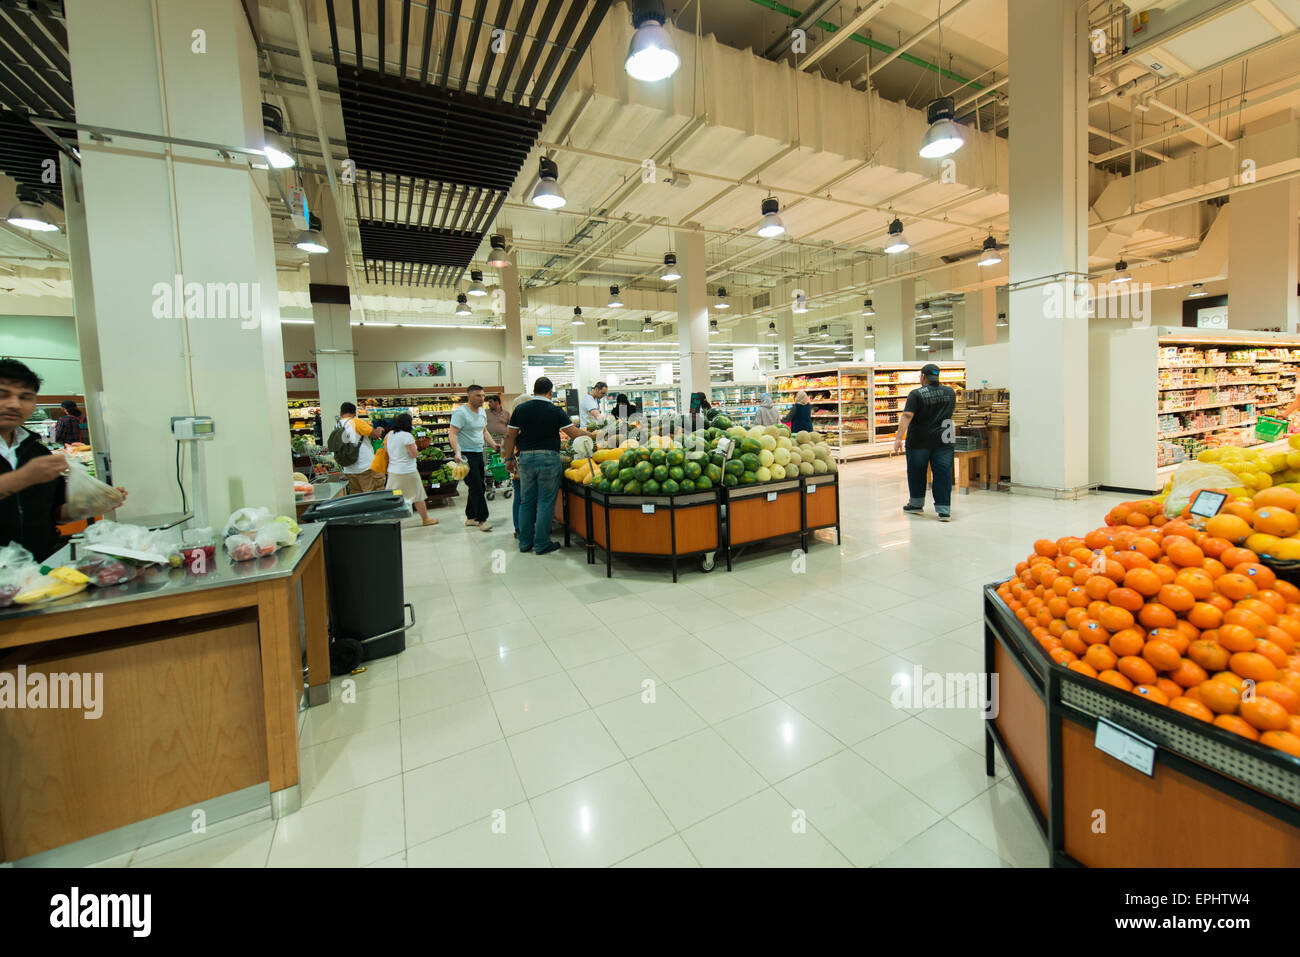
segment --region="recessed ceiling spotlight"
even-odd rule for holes
[[[905,236],[902,221],[896,217],[888,228],[888,239],[883,251],[889,254],[898,254],[910,248],[910,243]]]
[[[566,198],[563,191],[558,183],[558,167],[554,160],[544,156],[539,160],[539,181],[533,191],[531,198],[533,205],[550,210],[561,208],[566,204]]]
[[[927,319],[934,318],[930,308],[930,303],[927,301],[921,304],[921,309],[918,314],[918,318]]]
[[[642,334],[649,334],[653,332],[654,328],[652,320],[650,316],[646,316],[643,322],[642,329]]]
[[[779,236],[785,232],[785,228],[779,213],[779,204],[777,198],[769,197],[762,201],[761,208],[762,218],[756,232],[760,237],[769,238]]]
[[[955,122],[955,106],[953,97],[938,97],[927,106],[927,119],[929,126],[919,152],[922,158],[941,158],[958,150],[965,142],[960,128]]]
[[[525,349],[535,349],[533,342],[533,335],[527,335],[526,340]]]

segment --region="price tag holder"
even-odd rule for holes
[[[766,501],[771,502],[776,501],[777,497],[777,493],[773,491],[766,492]]]
[[[1098,749],[1148,776],[1152,777],[1157,745],[1103,718],[1098,718],[1094,744]]]
[[[814,494],[818,490],[818,486],[814,484],[807,485],[807,494]]]
[[[641,507],[643,514],[655,514],[655,503],[644,503]]]

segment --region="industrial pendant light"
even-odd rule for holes
[[[454,314],[461,316],[467,316],[472,314],[472,310],[469,305],[466,295],[462,293],[457,295],[457,306]]]
[[[861,314],[864,317],[870,317],[876,314],[873,307],[873,303],[871,299],[866,299],[864,302],[864,306]]]
[[[17,204],[10,209],[5,221],[12,226],[40,232],[58,231],[58,227],[46,213],[42,199],[37,191],[25,186],[19,186],[17,190]]]
[[[921,304],[921,309],[918,315],[919,318],[926,319],[934,318],[931,311],[929,302],[926,301]]]
[[[582,317],[582,312],[580,308],[575,306],[572,320],[571,321],[571,325],[581,326],[586,324]]]
[[[770,337],[776,337],[778,334],[777,328],[775,322],[769,322],[767,334]]]
[[[910,248],[910,243],[905,236],[902,221],[896,217],[888,228],[888,239],[884,251],[888,254],[895,254],[900,253]]]
[[[308,221],[308,229],[299,231],[295,238],[295,247],[310,254],[323,254],[329,251],[320,232],[321,222],[317,215],[311,214]]]
[[[526,338],[525,348],[530,350],[535,349],[533,342],[533,336],[529,334]]]
[[[471,283],[467,291],[468,296],[482,297],[488,295],[487,291],[482,282],[482,272],[478,270],[471,270]]]
[[[820,338],[827,339],[825,338],[830,338],[830,334],[828,325],[822,324],[819,330]]]
[[[977,264],[982,267],[995,265],[1003,261],[998,251],[997,242],[994,237],[990,234],[983,243],[981,257]]]
[[[726,287],[719,287],[714,307],[720,310],[724,310],[732,308],[727,298]]]
[[[868,325],[865,327],[864,338],[869,337],[874,339],[874,328],[872,325]]]
[[[792,307],[792,312],[798,314],[808,313],[808,308],[806,296],[800,292],[795,298],[794,304]]]
[[[642,330],[641,330],[643,334],[651,334],[654,330],[652,319],[650,316],[646,316],[643,321]]]
[[[952,97],[938,97],[927,106],[927,121],[929,125],[919,152],[921,157],[929,159],[944,157],[958,150],[965,143],[960,128],[955,122],[955,105]]]
[[[542,156],[539,163],[539,181],[533,191],[531,198],[533,205],[549,210],[561,208],[566,204],[567,200],[558,182],[558,168],[555,162],[550,158]]]
[[[710,320],[709,334],[712,335],[719,333],[718,320],[713,319]]]
[[[662,281],[675,281],[681,278],[677,268],[677,259],[673,253],[666,253],[663,258],[664,267],[660,277]]]
[[[665,24],[667,20],[663,5],[659,0],[637,0],[632,16],[632,23],[635,29],[625,62],[625,71],[635,79],[645,82],[656,82],[667,78],[674,74],[678,68],[680,60]]]
[[[1115,267],[1116,275],[1110,279],[1110,284],[1117,284],[1130,282],[1132,277],[1128,270],[1128,264],[1124,259],[1117,262]]]
[[[490,246],[491,250],[488,265],[494,268],[500,269],[508,267],[510,263],[506,249],[506,243],[504,237],[497,235],[493,235],[490,240]]]
[[[1003,313],[999,313],[997,318],[996,327],[1005,327],[1009,326],[1009,322],[1007,320],[1007,314]]]
[[[268,103],[262,102],[262,110],[264,133],[264,141],[263,152],[270,166],[277,169],[290,168],[296,164],[291,152],[292,148],[284,134],[283,117],[280,109]]]
[[[762,218],[756,232],[760,237],[769,238],[778,236],[786,232],[783,222],[778,214],[779,208],[778,200],[772,196],[762,200],[761,208]]]
[[[1203,284],[1198,282],[1192,285],[1192,291],[1188,294],[1187,298],[1200,298],[1208,295],[1203,286]]]
[[[620,295],[619,286],[615,285],[609,286],[610,296],[607,306],[611,308],[621,308],[624,304]]]

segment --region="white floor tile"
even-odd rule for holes
[[[634,694],[641,694],[645,689],[645,681],[651,681],[657,685],[660,681],[659,676],[636,654],[628,652],[569,669],[568,673],[592,708]]]
[[[637,656],[654,670],[663,680],[671,682],[723,663],[723,658],[697,637],[683,636],[637,649]]]
[[[451,666],[402,680],[398,683],[400,716],[404,718],[484,695],[487,691],[477,663],[469,662]]]
[[[907,712],[893,707],[886,701],[844,676],[839,675],[786,697],[786,702],[846,745],[853,745],[909,717]]]
[[[402,770],[410,770],[503,738],[499,720],[489,698],[482,696],[403,719],[401,723]]]
[[[406,846],[413,846],[477,820],[491,816],[495,811],[509,807],[523,800],[524,794],[509,750],[504,741],[497,741],[452,757],[420,767],[403,775],[406,830]]]
[[[300,750],[300,773],[304,805],[317,803],[345,792],[401,773],[401,749],[400,724],[393,722]]]
[[[516,685],[492,693],[491,697],[504,733],[508,736],[587,709],[589,705],[567,674],[562,672]]]
[[[716,726],[716,731],[770,783],[781,780],[843,749],[844,744],[810,721],[784,701],[775,701],[727,720]]]
[[[508,743],[525,790],[529,797],[534,797],[622,761],[623,754],[592,712],[586,711],[510,737]]]
[[[626,756],[631,757],[688,735],[705,727],[705,722],[669,686],[661,685],[656,688],[652,701],[643,693],[635,694],[601,705],[595,709],[596,714]]]
[[[478,663],[487,690],[495,691],[561,671],[560,664],[545,643],[541,642],[516,649],[499,651],[496,655],[480,659]]]
[[[630,765],[623,762],[532,799],[532,809],[552,864],[557,867],[575,866],[590,867],[608,866],[660,841],[673,833],[673,828]]]
[[[800,827],[791,805],[774,790],[769,788],[733,806],[682,832],[682,836],[695,857],[706,867],[848,867],[850,862],[811,825]]]
[[[632,765],[676,828],[680,830],[715,813],[763,789],[765,785],[761,776],[713,729],[706,729],[632,758]]]
[[[435,839],[408,848],[407,853],[407,867],[492,868],[549,867],[549,862],[529,804],[521,803],[504,810],[503,814],[481,819]]]
[[[854,748],[857,753],[943,814],[948,814],[991,786],[993,781],[985,775],[983,757],[934,728],[918,720],[909,720],[896,725],[865,740]]]
[[[404,845],[404,815],[401,777],[394,777],[350,791],[316,804],[304,805],[300,811],[277,820],[268,863],[271,867],[325,867],[330,868],[363,866],[400,852]]]
[[[673,690],[696,712],[707,722],[715,724],[773,700],[774,694],[731,662],[685,677],[673,683]]]
[[[1012,782],[1003,780],[948,816],[948,820],[974,837],[1004,860],[1018,867],[1048,867],[1050,860],[1048,847],[1024,800]]]
[[[645,850],[630,856],[614,866],[622,868],[696,868],[700,866],[680,836],[674,835]]]
[[[942,868],[966,867],[971,868],[993,868],[1007,866],[995,853],[948,820],[941,820],[879,862],[879,867]]]
[[[734,664],[780,697],[787,695],[832,677],[835,672],[790,646],[786,645],[739,659]]]
[[[143,860],[132,860],[132,867],[197,868],[223,867],[236,868],[266,868],[276,826],[275,822],[270,820],[257,823]]]

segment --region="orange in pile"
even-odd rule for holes
[[[1016,576],[998,587],[998,593],[1055,663],[1300,758],[1300,588],[1276,577],[1254,552],[1196,528],[1181,518],[1166,519],[1157,500],[1126,502],[1106,517],[1122,519],[1078,537],[1036,541],[1033,554],[1016,566]]]

